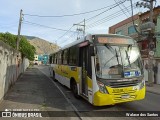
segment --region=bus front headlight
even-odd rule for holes
[[[146,80],[142,79],[141,83],[138,85],[140,91],[145,85],[145,81]]]
[[[108,94],[108,92],[105,85],[101,82],[97,82],[99,87],[99,91],[102,93]]]

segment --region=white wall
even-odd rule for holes
[[[20,74],[24,72],[29,65],[29,60],[25,58],[22,61],[21,54],[21,53],[15,50],[1,41],[0,42],[0,100],[1,100],[10,87],[14,84]]]

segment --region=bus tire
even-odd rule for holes
[[[78,90],[77,85],[75,81],[75,79],[72,83],[72,91],[75,97],[76,98],[80,98],[80,96],[78,94]]]
[[[55,78],[55,72],[53,70],[53,81],[57,82],[57,80]]]

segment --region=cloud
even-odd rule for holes
[[[95,33],[102,34],[103,33],[104,34],[108,33],[107,28],[106,26],[96,26],[98,27],[94,27],[92,28],[87,30],[87,32],[91,33]]]
[[[82,6],[81,5],[81,0],[75,0],[75,5],[77,10],[80,11],[81,11]]]
[[[23,9],[23,14],[40,15],[48,15],[48,16],[72,14],[84,12],[93,10],[107,6],[112,4],[116,2],[113,1],[99,0],[56,0],[58,1],[53,0],[2,0],[1,2],[0,15],[1,19],[0,20],[0,31],[6,32],[7,31],[12,33],[17,34],[20,9]],[[24,20],[43,25],[56,28],[68,30],[72,25],[80,22],[85,19],[87,20],[87,19],[92,17],[99,13],[100,11],[92,13],[78,16],[67,17],[55,18],[48,17],[48,18],[37,17],[33,17],[25,15],[24,16]],[[65,33],[65,31],[60,31],[42,27],[38,27],[33,25],[30,25],[22,24],[21,34],[36,36],[47,40],[52,42],[57,41],[57,39]],[[107,22],[101,25],[97,26],[96,26],[90,29],[86,29],[87,34],[88,33],[108,33],[108,27],[113,25],[123,20],[125,15],[122,15],[121,18],[115,18],[110,21],[105,21]],[[113,13],[112,10],[108,12],[107,12],[99,17],[94,18],[90,21],[86,21],[86,25],[90,25],[93,21],[96,21]],[[73,33],[69,33],[68,35],[63,38],[61,38],[63,42],[67,39],[69,39],[68,42],[63,43],[65,44],[72,42],[75,38],[76,40],[76,34],[72,39],[67,38]],[[125,2],[125,5],[129,6],[131,2]],[[9,25],[12,23],[16,23],[15,24],[14,26]],[[114,10],[119,10],[119,6]],[[74,30],[77,29],[75,25]],[[62,41],[58,44],[61,45]]]

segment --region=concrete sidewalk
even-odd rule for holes
[[[159,94],[160,96],[160,85],[158,84],[153,84],[152,86],[148,86],[146,82],[146,91],[149,92],[156,94]]]

